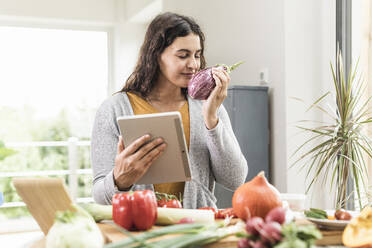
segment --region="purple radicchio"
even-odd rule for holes
[[[213,67],[209,67],[202,70],[196,73],[191,79],[188,85],[188,94],[194,99],[202,100],[206,100],[209,96],[214,88],[215,88],[216,84],[212,74],[212,68],[215,68],[227,71],[229,73],[237,67],[244,62],[239,62],[231,66],[229,66],[222,64],[217,65]]]

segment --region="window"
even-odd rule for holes
[[[0,157],[0,190],[4,195],[5,209],[0,212],[7,217],[20,216],[27,214],[26,208],[17,205],[21,200],[11,186],[11,177],[35,171],[44,173],[36,175],[63,176],[69,186],[74,185],[76,197],[91,197],[91,183],[89,149],[89,142],[94,118],[97,108],[107,96],[108,80],[108,32],[100,31],[90,31],[0,26],[0,140],[9,145],[16,153],[5,158]],[[70,137],[76,137],[84,143],[77,151],[76,161],[77,169],[83,169],[82,175],[68,176],[69,160],[67,147],[59,144],[55,146],[45,145],[39,146],[32,143],[42,141],[67,141]],[[19,142],[28,144],[18,146]]]
[[[43,120],[55,117],[62,111],[67,115],[72,129],[72,134],[79,137],[89,137],[93,115],[93,111],[82,114],[81,110],[93,110],[100,104],[107,95],[108,77],[108,41],[107,32],[97,31],[85,31],[54,29],[48,29],[13,27],[0,27],[0,72],[0,108],[10,108],[14,110],[23,110],[27,108],[34,113],[29,117],[35,120]],[[9,141],[21,141],[32,140],[25,124],[31,120],[25,120],[24,124],[8,123],[11,127],[5,125],[3,118],[0,127],[0,138]]]

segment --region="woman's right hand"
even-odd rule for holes
[[[115,164],[113,172],[114,177],[114,181],[119,190],[123,190],[128,188],[131,186],[141,178],[149,168],[154,161],[162,154],[166,147],[166,144],[162,138],[158,138],[153,140],[145,145],[145,143],[151,140],[151,136],[147,134],[134,141],[131,145],[126,148],[125,147],[121,136],[119,136],[118,149],[117,154],[115,158]]]

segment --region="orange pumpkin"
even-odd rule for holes
[[[270,210],[274,208],[282,205],[279,192],[273,185],[269,184],[265,177],[264,173],[262,170],[259,174],[250,181],[240,186],[234,193],[232,201],[233,209],[236,215],[241,219],[246,220],[254,216],[258,216],[264,218]]]
[[[357,217],[353,218],[343,231],[343,244],[348,247],[357,248],[372,248],[372,207],[366,206],[362,211]]]

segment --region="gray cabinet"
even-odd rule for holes
[[[234,85],[229,88],[227,97],[223,103],[229,115],[233,129],[243,154],[248,162],[248,174],[246,181],[251,179],[261,171],[265,171],[266,176],[270,181],[269,166],[269,118],[268,95],[268,87],[260,86],[244,86]],[[220,208],[224,208],[231,207],[233,192],[216,183],[215,194],[217,201],[217,206]]]

